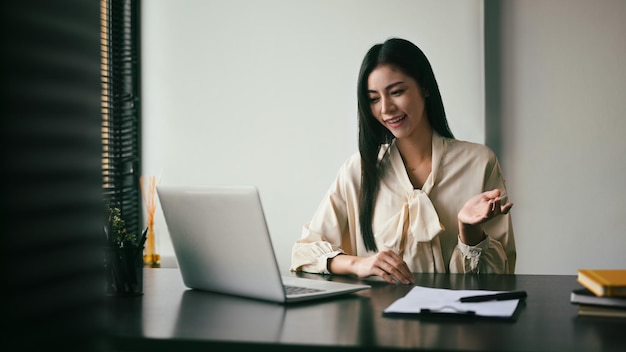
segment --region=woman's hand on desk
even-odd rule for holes
[[[329,269],[332,273],[339,274],[351,274],[356,275],[361,278],[376,276],[380,277],[389,283],[396,284],[401,283],[406,284],[410,284],[414,282],[414,277],[407,265],[398,254],[391,250],[387,249],[368,257],[361,257],[342,254],[332,258],[329,262]]]

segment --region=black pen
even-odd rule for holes
[[[498,301],[505,300],[522,299],[527,297],[526,291],[513,291],[509,292],[505,292],[492,294],[482,295],[468,296],[460,298],[460,302],[468,303],[469,302],[485,302],[494,300]]]

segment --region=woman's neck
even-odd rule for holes
[[[405,138],[397,139],[396,144],[407,168],[414,166],[417,167],[425,161],[430,161],[432,154],[432,143],[433,133],[432,129],[426,129],[423,133]]]
[[[433,134],[430,128],[420,135],[405,139],[398,139],[396,143],[401,156],[408,176],[411,183],[415,189],[422,189],[432,170],[432,142]]]

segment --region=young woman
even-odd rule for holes
[[[516,252],[512,225],[509,212],[513,204],[507,201],[505,182],[496,155],[487,146],[454,139],[448,125],[441,96],[431,65],[422,50],[405,39],[393,38],[371,47],[363,60],[358,79],[359,151],[345,162],[310,222],[303,227],[302,237],[293,246],[291,270],[319,273],[349,274],[361,277],[378,276],[390,283],[413,283],[412,272],[492,273],[514,273]]]

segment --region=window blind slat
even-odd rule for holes
[[[140,123],[139,62],[140,44],[138,39],[139,19],[139,0],[101,0],[102,22],[101,36],[102,58],[102,169],[102,183],[104,199],[107,203],[119,208],[129,231],[140,234],[142,225],[141,191],[139,179],[141,174]]]

